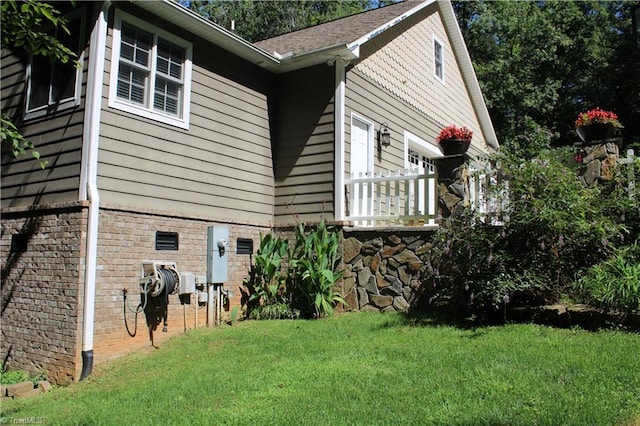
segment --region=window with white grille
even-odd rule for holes
[[[188,129],[191,74],[192,44],[162,30],[155,28],[136,18],[119,11],[116,15],[113,43],[111,85],[109,106]]]
[[[80,102],[80,94],[82,67],[76,67],[72,61],[63,62],[58,60],[52,62],[46,55],[34,55],[30,59],[27,71],[27,91],[26,114],[27,119],[41,116],[68,108],[78,106]],[[75,59],[82,65],[82,47],[84,39],[84,9],[80,9],[64,16],[68,21],[67,25],[68,33],[61,28],[52,28],[45,32],[50,36],[55,38],[76,55]]]
[[[443,44],[438,39],[434,37],[433,42],[434,50],[434,73],[436,78],[442,82],[444,82],[444,77],[445,73],[444,66],[444,53]]]

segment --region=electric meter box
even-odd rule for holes
[[[212,226],[208,228],[207,243],[207,283],[223,283],[228,281],[228,261],[229,257],[228,253],[229,231],[228,227],[224,226]]]

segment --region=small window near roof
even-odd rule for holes
[[[439,40],[434,37],[433,41],[434,49],[434,74],[440,81],[444,82],[444,53],[443,44]]]

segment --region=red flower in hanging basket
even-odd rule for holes
[[[459,128],[454,125],[450,125],[442,129],[438,136],[436,140],[439,143],[449,140],[458,140],[468,142],[472,140],[473,132],[465,126]]]
[[[575,123],[576,126],[587,126],[595,124],[605,124],[609,123],[618,128],[623,128],[622,124],[619,122],[617,114],[611,111],[606,111],[596,107],[597,108],[588,111],[579,113]]]

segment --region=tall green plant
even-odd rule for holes
[[[640,242],[636,242],[634,245],[617,250],[613,257],[590,268],[585,275],[576,282],[576,289],[586,302],[605,309],[618,310],[627,313],[634,311],[640,311]]]
[[[244,280],[244,284],[248,286],[251,292],[250,301],[256,301],[260,300],[266,305],[286,302],[286,280],[283,274],[282,267],[282,263],[286,256],[288,245],[287,241],[268,233],[260,238],[260,246],[255,256],[255,266],[250,278]]]
[[[289,279],[294,290],[294,295],[302,310],[315,316],[331,316],[335,305],[340,302],[346,305],[346,301],[342,298],[339,292],[334,290],[335,284],[343,276],[343,271],[337,271],[339,260],[338,252],[340,236],[337,232],[327,227],[324,221],[321,221],[315,230],[307,233],[304,224],[299,224],[295,231],[296,243],[289,255]]]

